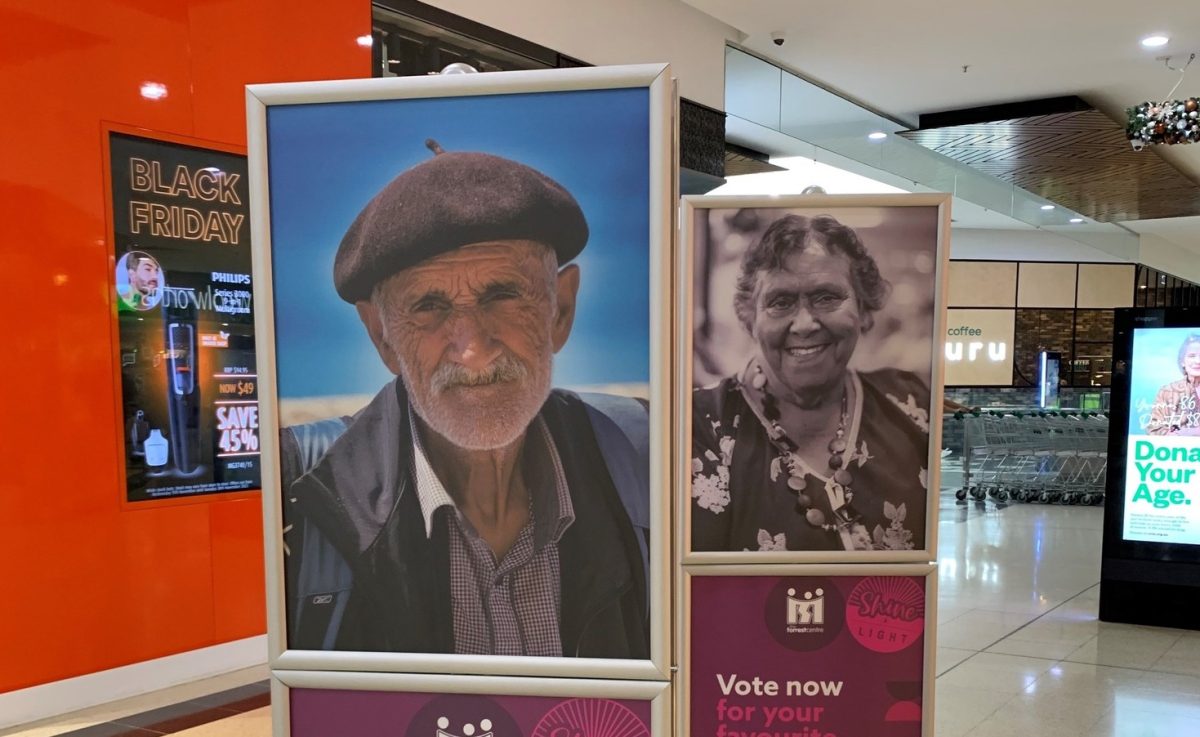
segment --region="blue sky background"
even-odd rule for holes
[[[280,106],[268,108],[268,128],[277,363],[280,397],[295,398],[374,393],[390,378],[352,307],[337,296],[332,283],[333,258],[344,232],[364,205],[395,176],[432,156],[423,141],[434,137],[446,151],[481,151],[521,161],[558,181],[580,202],[590,229],[589,242],[577,261],[582,272],[578,312],[571,338],[555,360],[556,387],[649,381],[649,176],[648,91],[643,88],[407,100]]]
[[[1183,376],[1177,363],[1179,349],[1189,334],[1200,332],[1195,328],[1174,328],[1135,329],[1130,384],[1131,388],[1129,434],[1145,434],[1144,423],[1149,417],[1149,410],[1139,414],[1138,407],[1140,401],[1144,401],[1147,407],[1152,406],[1158,391],[1163,385],[1180,380]]]

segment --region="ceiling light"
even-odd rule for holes
[[[369,48],[373,46],[373,39],[372,35],[369,34],[365,35],[357,36],[356,41],[360,47]]]
[[[1169,42],[1169,38],[1166,35],[1156,34],[1144,38],[1140,41],[1142,46],[1148,48],[1158,48],[1164,46]]]
[[[159,100],[165,98],[168,93],[166,85],[161,83],[153,82],[146,82],[140,86],[140,93],[142,97],[151,100]]]
[[[1041,206],[1041,210],[1046,211],[1054,210],[1055,206],[1050,204],[1046,204]]]
[[[887,133],[880,131],[876,131],[869,134],[868,138],[872,140],[881,140],[887,138]]]
[[[1075,224],[1083,223],[1085,219],[1077,217],[1075,218],[1071,218],[1069,221],[1070,223]]]

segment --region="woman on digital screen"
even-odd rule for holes
[[[863,373],[847,368],[863,335],[873,328],[874,314],[887,303],[892,289],[854,230],[830,216],[805,217],[791,213],[775,221],[743,255],[734,298],[736,314],[755,342],[754,355],[740,373],[694,392],[692,440],[692,551],[844,550],[903,550],[924,547],[930,388],[915,373],[891,369]]]
[[[1153,435],[1200,435],[1200,359],[1200,334],[1191,334],[1186,337],[1179,350],[1176,364],[1183,375],[1181,379],[1162,386],[1157,393],[1146,428],[1147,433]]]

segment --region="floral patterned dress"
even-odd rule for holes
[[[849,423],[847,465],[853,476],[851,504],[857,522],[834,531],[813,525],[797,507],[797,495],[788,485],[788,465],[803,468],[807,496],[826,519],[832,520],[843,490],[835,484],[829,468],[815,469],[797,457],[785,458],[779,447],[771,442],[766,425],[736,376],[693,392],[691,481],[692,513],[691,547],[693,551],[845,550],[905,550],[925,547],[930,394],[927,386],[911,373],[893,370],[851,374],[856,399]]]

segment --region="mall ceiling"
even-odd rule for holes
[[[898,134],[937,152],[1102,223],[1200,215],[1200,187],[1159,156],[1131,149],[1121,126],[1077,97],[1061,97],[1022,103],[982,107],[920,116],[920,128]]]
[[[746,33],[740,45],[912,128],[918,127],[921,115],[974,107],[1076,95],[1119,125],[1127,106],[1166,96],[1180,77],[1155,58],[1172,54],[1174,66],[1182,65],[1192,51],[1200,51],[1200,2],[1131,4],[1114,0],[1092,0],[1086,3],[1009,0],[1000,8],[989,3],[946,3],[942,0],[912,0],[906,3],[806,3],[800,12],[794,0],[685,0],[691,5]],[[1200,182],[1200,143],[1187,146],[1158,146],[1137,154],[1144,159],[1162,157],[1194,182]],[[1200,95],[1200,59],[1176,95]],[[1145,49],[1138,43],[1142,37],[1160,31],[1172,39],[1164,49]],[[784,45],[775,45],[771,34],[783,31]],[[1155,217],[1139,208],[1138,217]]]

